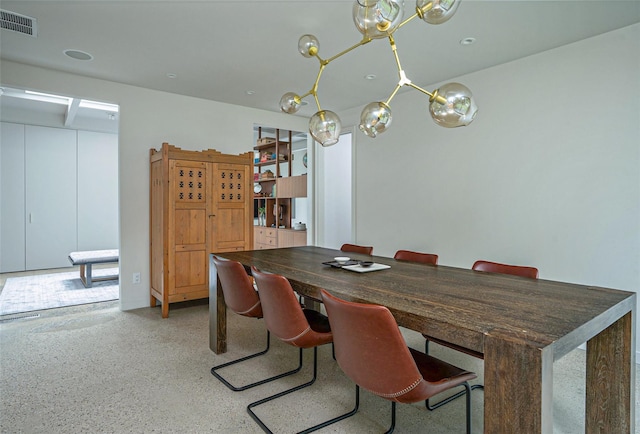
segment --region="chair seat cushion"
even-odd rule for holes
[[[410,352],[423,379],[417,386],[406,393],[397,397],[393,400],[404,403],[412,403],[424,400],[444,391],[462,384],[478,377],[475,373],[461,369],[444,361],[423,353],[409,347]]]

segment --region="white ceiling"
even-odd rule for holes
[[[271,0],[111,1],[3,1],[0,8],[37,19],[38,34],[36,38],[6,30],[1,30],[0,55],[2,59],[153,89],[277,112],[280,96],[289,90],[302,95],[311,89],[319,68],[318,60],[304,58],[297,51],[297,38],[306,33],[314,34],[320,41],[320,57],[329,58],[361,40],[351,18],[352,0]],[[399,57],[408,78],[417,85],[427,89],[440,82],[640,22],[640,0],[500,1],[464,0],[452,20],[438,26],[428,25],[416,18],[395,33]],[[332,62],[323,72],[318,91],[321,107],[338,112],[388,98],[399,78],[388,40],[380,39],[367,44]],[[62,52],[67,49],[86,51],[94,56],[90,61],[73,60]],[[314,99],[307,97],[308,104],[299,113],[308,117],[316,111]],[[477,39],[475,44],[463,47],[458,41],[469,36]],[[414,0],[407,0],[405,18],[414,10]],[[377,80],[365,80],[366,74],[376,74]],[[171,80],[166,74],[177,74]]]

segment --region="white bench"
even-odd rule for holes
[[[110,250],[83,251],[73,252],[69,254],[69,259],[72,265],[80,265],[80,278],[85,287],[91,287],[94,281],[116,280],[120,277],[117,275],[103,276],[92,278],[92,265],[100,263],[119,263],[119,249],[112,249]]]

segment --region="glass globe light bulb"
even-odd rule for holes
[[[362,132],[371,138],[375,138],[377,134],[386,131],[392,121],[391,110],[387,104],[383,102],[373,102],[365,106],[361,114],[359,127]]]
[[[326,110],[321,110],[312,116],[309,122],[309,130],[312,137],[324,147],[333,145],[338,142],[341,129],[341,122],[336,113]]]
[[[421,19],[430,24],[440,24],[449,20],[455,13],[460,3],[460,0],[416,0],[416,11]]]
[[[478,108],[470,90],[464,85],[457,83],[449,83],[442,86],[434,93],[434,97],[430,98],[429,110],[432,117],[436,123],[442,126],[450,128],[468,125],[473,121],[477,113]]]
[[[317,38],[313,35],[309,34],[304,34],[306,35],[301,36],[298,42],[298,49],[301,54],[305,57],[309,58],[314,56],[318,53],[319,49],[319,42]]]
[[[354,22],[358,30],[365,36],[374,39],[387,37],[393,33],[401,23],[403,18],[403,12],[404,0],[356,0],[353,5],[352,13]]]
[[[286,92],[280,100],[280,109],[284,112],[290,114],[296,113],[299,109],[301,105],[301,98],[296,93],[292,92]]]

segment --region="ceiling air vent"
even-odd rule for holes
[[[37,19],[4,10],[0,10],[0,26],[1,28],[35,37],[37,37]]]

